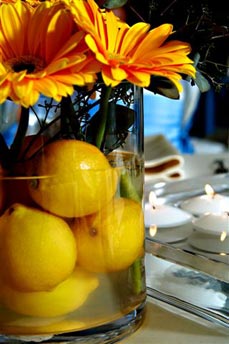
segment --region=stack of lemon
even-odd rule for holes
[[[106,273],[126,269],[142,254],[144,235],[144,229],[141,205],[131,199],[119,197],[118,187],[119,175],[118,170],[110,165],[107,159],[98,148],[88,143],[76,140],[59,140],[44,146],[41,153],[34,157],[26,167],[28,176],[28,194],[30,198],[25,204],[16,201],[9,205],[0,218],[0,258],[3,263],[0,269],[0,297],[4,305],[16,312],[22,314],[41,317],[49,317],[62,315],[73,311],[82,305],[87,299],[90,293],[99,286],[99,280],[96,273]]]

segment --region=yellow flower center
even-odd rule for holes
[[[127,64],[130,59],[125,56],[122,56],[119,54],[108,52],[108,58],[111,65],[116,66],[116,67],[120,65]]]
[[[10,59],[6,62],[6,65],[14,72],[20,72],[26,70],[28,75],[29,74],[30,74],[38,72],[44,69],[45,65],[44,61],[40,58],[29,55],[27,56],[23,56]]]

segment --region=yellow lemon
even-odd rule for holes
[[[36,209],[31,208],[16,203],[7,209],[0,219],[0,255],[1,259],[4,263],[2,267],[4,275],[12,286],[19,290],[28,291],[35,291],[48,290],[54,287],[68,277],[74,269],[76,261],[77,255],[75,239],[73,234],[67,223],[63,220],[55,216]]]
[[[126,269],[143,253],[144,237],[144,225],[142,208],[140,204],[132,200],[125,198],[116,198],[99,212],[95,214],[82,218],[75,219],[73,226],[73,230],[76,239],[78,256],[78,264],[83,267],[91,271],[97,272],[116,271]]]
[[[38,176],[39,177],[30,184],[30,193],[33,199],[43,208],[55,214],[65,217],[75,217],[87,215],[97,211],[112,199],[116,191],[118,177],[116,169],[110,166],[109,162],[101,151],[95,146],[85,142],[76,140],[58,140],[44,147],[43,153],[37,157],[30,174]]]
[[[72,312],[81,306],[87,299],[90,293],[98,287],[99,283],[98,278],[93,274],[76,267],[72,274],[65,280],[57,286],[52,291],[30,292],[24,292],[18,291],[7,285],[2,283],[0,285],[0,291],[3,297],[5,306],[17,313],[25,315],[40,317],[54,317],[63,315]]]

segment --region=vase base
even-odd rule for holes
[[[92,328],[88,330],[58,334],[53,336],[47,335],[37,335],[33,336],[29,335],[17,336],[0,336],[0,344],[20,344],[24,343],[28,344],[39,343],[55,344],[59,343],[66,344],[85,343],[96,344],[110,344],[118,342],[127,337],[136,331],[141,325],[143,321],[145,313],[145,301],[135,310],[126,315],[122,318],[118,320],[108,324],[101,326]]]

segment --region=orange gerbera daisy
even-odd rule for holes
[[[181,74],[186,74],[194,78],[195,76],[195,69],[193,65],[193,61],[187,56],[191,50],[190,45],[180,41],[172,41],[165,43],[167,39],[171,34],[173,30],[172,24],[164,24],[150,31],[150,25],[142,22],[136,24],[131,27],[123,22],[110,11],[101,10],[93,0],[82,1],[76,0],[69,0],[70,5],[69,8],[73,15],[77,24],[87,31],[85,39],[88,46],[94,53],[98,61],[102,63],[102,76],[106,85],[115,86],[125,79],[133,83],[142,87],[147,87],[150,83],[151,75],[157,75],[165,77],[171,80],[176,86],[179,92],[183,89],[179,81],[181,78]]]
[[[4,3],[14,3],[18,0],[0,0],[0,5],[2,5]]]
[[[41,94],[49,97],[53,97],[56,101],[60,101],[63,96],[71,95],[74,92],[73,85],[83,86],[87,83],[94,82],[96,78],[96,74],[98,70],[98,64],[94,59],[92,54],[86,54],[88,49],[84,42],[84,33],[78,30],[70,14],[59,1],[57,3],[48,1],[43,2],[31,11],[26,3],[17,0],[15,3],[0,3],[0,10],[0,103],[3,103],[7,98],[11,98],[15,102],[27,107],[35,104]]]

